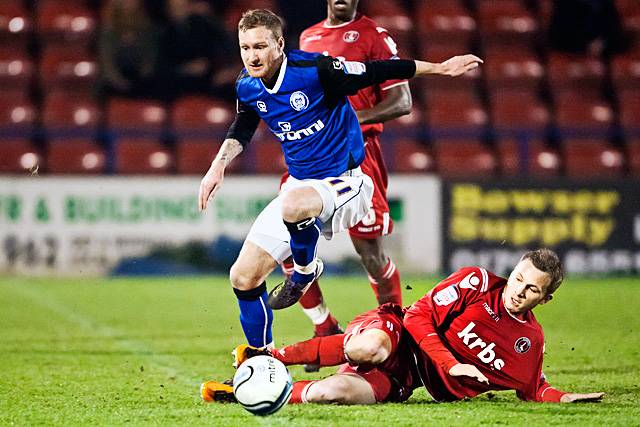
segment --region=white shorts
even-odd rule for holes
[[[368,213],[372,198],[374,186],[371,178],[362,172],[359,167],[348,171],[339,177],[330,177],[319,180],[315,179],[299,180],[290,176],[282,186],[279,195],[266,206],[256,219],[246,239],[254,243],[266,251],[279,263],[291,256],[290,242],[290,235],[282,219],[282,197],[290,189],[308,186],[314,188],[319,194],[323,203],[323,210],[318,218],[322,224],[322,234],[328,241],[332,238],[334,233],[345,231],[362,220]]]

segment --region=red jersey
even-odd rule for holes
[[[563,393],[554,389],[546,382],[542,373],[544,338],[542,329],[530,310],[520,320],[507,311],[502,300],[502,294],[507,281],[479,267],[467,267],[459,270],[441,282],[427,294],[411,306],[406,312],[403,324],[420,348],[417,354],[418,370],[422,381],[436,400],[454,400],[473,396],[491,390],[516,390],[518,397],[524,400],[547,401],[559,401]],[[490,380],[488,385],[468,377],[454,377],[448,374],[450,368],[458,363],[475,365]]]
[[[322,53],[342,60],[362,62],[377,60],[386,60],[398,58],[396,44],[386,30],[364,15],[358,14],[353,21],[335,26],[329,26],[326,21],[322,21],[306,29],[300,36],[300,49],[305,51]],[[406,80],[390,80],[383,83],[362,89],[356,94],[348,98],[355,110],[359,110],[371,108],[382,100],[382,91],[399,84],[406,84]],[[363,134],[367,132],[381,133],[384,125],[380,124],[369,124],[361,126]]]

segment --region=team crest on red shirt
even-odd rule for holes
[[[360,35],[358,31],[355,31],[351,30],[353,31],[348,31],[343,34],[343,40],[348,43],[352,43],[358,40],[359,36]]]
[[[521,354],[525,353],[530,350],[531,345],[531,341],[526,337],[521,337],[517,339],[515,343],[514,348],[516,352]]]

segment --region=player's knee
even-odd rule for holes
[[[379,364],[384,362],[389,356],[388,344],[389,338],[383,333],[381,334],[370,334],[357,336],[350,340],[345,347],[345,353],[349,359],[351,361],[355,363]]]
[[[331,379],[330,384],[324,384],[321,382],[315,383],[309,390],[306,397],[308,402],[317,403],[334,403],[341,404],[350,402],[352,391],[350,385],[347,380],[339,377],[335,377]]]
[[[245,271],[236,263],[232,266],[230,270],[229,277],[232,287],[239,290],[250,290],[255,288],[261,284],[260,277],[256,277],[256,276]]]
[[[283,195],[282,204],[282,216],[285,221],[291,222],[295,222],[300,220],[305,219],[302,205],[301,204],[297,193],[295,189],[290,191],[289,191]]]

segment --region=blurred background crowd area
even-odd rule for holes
[[[0,173],[89,174],[204,174],[234,116],[234,82],[242,66],[237,46],[237,23],[244,9],[266,7],[285,17],[288,48],[296,48],[300,31],[326,17],[326,0],[0,0]],[[433,173],[455,178],[486,176],[560,176],[607,178],[640,174],[640,0],[361,0],[359,9],[391,32],[403,57],[440,61],[457,54],[471,52],[485,59],[484,67],[460,78],[433,77],[411,82],[414,105],[412,114],[386,124],[383,145],[389,170],[398,173]],[[277,140],[261,126],[247,152],[232,162],[231,173],[280,173],[285,169]]]

